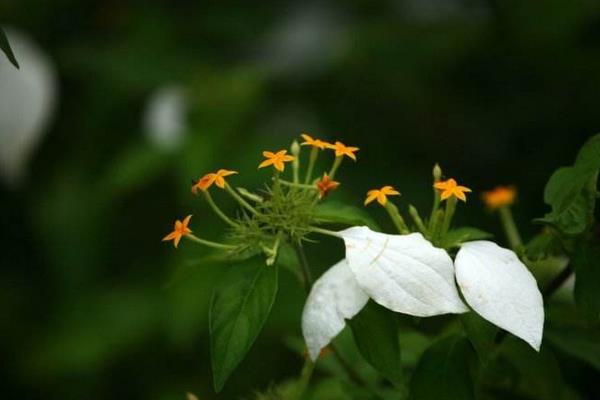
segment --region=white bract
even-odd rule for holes
[[[452,313],[461,313],[469,310],[461,300],[454,279],[456,266],[456,278],[467,303],[485,319],[523,339],[535,349],[539,350],[542,335],[544,315],[542,298],[534,278],[515,253],[488,241],[477,241],[464,244],[458,252],[455,263],[444,250],[435,247],[419,233],[404,235],[391,235],[374,232],[366,227],[355,227],[339,232],[346,245],[346,258],[335,265],[316,281],[307,300],[302,317],[302,326],[310,357],[315,360],[319,353],[345,326],[345,319],[350,319],[362,309],[370,298],[379,304],[393,311],[421,317]]]
[[[490,241],[476,241],[463,244],[456,257],[455,264],[457,282],[466,301],[477,313],[487,320],[524,340],[538,351],[542,340],[544,317],[543,299],[534,277],[513,251],[505,249]]]

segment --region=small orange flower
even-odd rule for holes
[[[322,150],[328,147],[330,144],[326,142],[319,139],[315,139],[310,136],[310,135],[304,133],[300,135],[304,140],[304,142],[300,144],[303,145],[309,145],[318,148]]]
[[[400,195],[400,192],[397,191],[391,186],[388,185],[381,188],[382,189],[377,189],[371,190],[367,192],[367,196],[363,205],[367,205],[375,200],[384,207],[387,202],[387,196],[396,195]]]
[[[182,221],[176,220],[174,226],[174,230],[163,238],[162,241],[169,241],[173,240],[174,246],[177,249],[179,242],[183,236],[184,236],[193,232],[187,227],[192,216],[193,215],[189,215]]]
[[[319,197],[321,199],[325,198],[329,192],[336,189],[340,184],[339,182],[331,180],[327,174],[324,174],[323,178],[319,181],[315,183],[318,189],[320,194]]]
[[[289,162],[294,160],[294,157],[290,155],[287,155],[287,150],[281,150],[275,153],[268,151],[263,151],[263,156],[267,159],[260,163],[258,168],[262,168],[272,165],[279,171],[284,172],[285,162]]]
[[[451,178],[445,181],[439,181],[434,183],[434,188],[441,191],[441,200],[443,201],[453,196],[466,203],[466,197],[465,193],[471,192],[471,189],[467,188],[468,187],[458,185],[454,179]]]
[[[508,206],[513,204],[515,200],[516,196],[516,190],[514,186],[498,186],[493,189],[482,193],[482,199],[483,201],[489,209],[494,210],[504,206]]]
[[[358,151],[360,149],[357,147],[349,147],[338,141],[336,141],[335,144],[328,144],[327,147],[335,151],[336,158],[337,157],[343,156],[345,155],[352,159],[356,162],[356,156],[354,153]]]
[[[206,190],[214,184],[220,188],[224,189],[226,183],[224,177],[239,173],[236,171],[228,170],[224,169],[220,169],[215,173],[209,173],[205,175],[196,182],[192,187],[192,193],[196,194],[200,190]]]

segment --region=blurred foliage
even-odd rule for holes
[[[478,192],[504,182],[519,187],[519,202],[513,211],[526,238],[540,231],[528,219],[548,211],[542,200],[543,186],[557,166],[572,164],[572,155],[600,125],[597,99],[600,77],[600,6],[593,0],[541,1],[454,0],[444,6],[429,0],[298,2],[247,2],[22,0],[0,3],[1,24],[28,31],[55,61],[60,81],[59,106],[52,125],[31,162],[28,179],[17,189],[0,186],[2,217],[0,264],[0,369],[3,398],[36,399],[183,399],[187,390],[204,399],[215,398],[211,382],[207,311],[213,287],[228,268],[220,263],[193,263],[207,253],[185,246],[176,252],[159,242],[184,209],[195,213],[198,231],[213,239],[223,234],[207,206],[189,194],[188,182],[209,170],[224,167],[242,171],[236,182],[246,187],[256,187],[260,150],[282,147],[303,130],[361,147],[358,163],[344,169],[337,198],[360,207],[365,190],[390,182],[403,192],[403,206],[426,204],[430,197],[429,176],[433,161]],[[541,355],[512,364],[501,357],[484,372],[495,388],[488,398],[504,398],[515,390],[526,399],[598,398],[598,335],[589,335],[584,316],[579,320],[568,298],[558,297],[550,309],[547,335]],[[300,336],[300,315],[305,296],[292,275],[281,269],[278,297],[264,330],[218,399],[240,398],[296,376],[302,365],[301,350],[288,344]],[[157,89],[173,82],[186,87],[189,127],[179,148],[167,151],[151,143],[142,129],[142,117],[149,96]],[[409,370],[423,371],[416,361],[441,331],[440,322],[421,321],[422,334],[409,318],[400,320],[402,361]],[[311,398],[332,400],[362,393],[348,381],[328,379],[327,369],[338,367],[325,358],[318,368]],[[499,224],[474,197],[458,216],[465,225],[475,225],[503,240]],[[333,264],[343,252],[339,243],[325,240],[307,250],[318,273]],[[463,363],[464,338],[446,338],[425,352],[427,359],[448,354]],[[507,340],[501,351],[515,357],[530,351],[522,343]],[[360,356],[346,333],[338,339],[351,362]],[[384,229],[391,228],[381,211],[369,210]],[[467,380],[465,370],[447,371]]]

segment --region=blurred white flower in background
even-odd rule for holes
[[[316,5],[303,6],[291,12],[289,16],[279,25],[274,28],[266,37],[260,63],[266,66],[272,73],[286,75],[308,75],[321,71],[342,55],[343,50],[345,34],[340,15],[332,9]]]
[[[12,49],[20,65],[20,69],[16,69],[3,54],[0,54],[0,176],[9,186],[16,187],[27,174],[28,162],[47,129],[55,107],[58,91],[56,72],[51,60],[25,32],[9,29],[5,31]]]
[[[184,88],[178,85],[173,84],[164,86],[156,90],[149,98],[143,117],[143,127],[145,133],[152,144],[163,150],[170,151],[176,150],[180,146],[183,141],[188,128],[186,116],[186,98]]]

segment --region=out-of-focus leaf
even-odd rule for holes
[[[480,378],[480,389],[487,394],[494,394],[493,398],[544,400],[559,400],[568,398],[568,389],[563,378],[558,364],[553,354],[547,347],[543,347],[539,353],[530,348],[522,341],[509,337],[502,344],[499,356],[487,365]],[[480,396],[486,399],[491,397]]]
[[[597,323],[600,319],[600,265],[598,262],[600,259],[600,245],[596,244],[579,244],[570,258],[574,267],[576,276],[574,293],[576,302],[578,306],[586,316],[588,316],[592,321]]]
[[[545,230],[532,238],[525,247],[525,256],[531,260],[539,260],[548,257],[548,256],[561,254],[562,248],[559,238],[551,232]]]
[[[475,349],[481,362],[486,363],[491,355],[494,345],[494,340],[498,331],[498,328],[484,319],[474,312],[470,312],[459,315],[466,333],[469,340]]]
[[[493,237],[492,234],[473,227],[459,227],[451,230],[444,236],[443,241],[443,248],[459,247],[462,243],[470,241],[488,239]]]
[[[591,170],[598,170],[600,167],[600,134],[597,134],[592,137],[586,141],[586,142],[581,148],[576,158],[575,165],[580,168]]]
[[[449,336],[435,343],[424,353],[412,377],[410,395],[411,400],[465,400],[474,399],[473,384],[469,369],[469,358],[473,356],[473,351],[467,339],[459,336]]]
[[[357,346],[360,352],[367,362],[393,383],[400,386],[403,382],[403,374],[401,358],[401,353],[398,335],[398,326],[394,313],[370,301],[359,314],[349,321],[354,337]]]
[[[573,167],[564,167],[557,170],[551,177],[546,186],[544,196],[544,200],[548,205],[552,206],[552,211],[537,221],[552,225],[564,233],[570,235],[574,235],[582,233],[590,226],[593,219],[594,206],[595,208],[597,171],[592,171],[588,169]]]
[[[581,314],[574,310],[569,306],[560,305],[555,305],[547,310],[547,319],[545,329],[545,338],[555,347],[565,353],[582,360],[586,361],[600,371],[600,326],[587,323]]]
[[[277,293],[277,266],[266,266],[258,257],[236,266],[231,281],[215,292],[211,305],[209,317],[211,341],[211,359],[213,372],[214,386],[217,392],[223,388],[225,382],[247,353],[261,330],[269,314]]]
[[[353,226],[358,225],[365,225],[374,230],[379,232],[380,228],[374,221],[366,212],[358,208],[335,202],[325,202],[327,203],[319,204],[315,209],[315,217],[324,223],[340,224]]]
[[[19,65],[13,52],[11,48],[5,33],[1,27],[0,30],[0,48],[5,54],[9,61],[18,69],[19,69]]]

